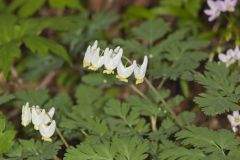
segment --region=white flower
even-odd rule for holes
[[[26,104],[22,106],[22,114],[21,118],[22,120],[21,124],[25,127],[31,122],[31,108],[29,107],[29,103],[27,102]]]
[[[240,64],[240,51],[240,50],[238,46],[236,46],[234,50],[236,60],[238,60]]]
[[[102,72],[108,74],[112,74],[114,73],[114,69],[117,68],[118,64],[120,63],[123,52],[123,49],[119,47],[116,47],[114,50],[114,52],[112,49],[106,48],[104,52],[104,56],[105,56],[104,62],[105,70]]]
[[[117,78],[121,81],[126,82],[128,82],[128,79],[127,79],[133,72],[136,66],[136,61],[133,61],[132,65],[131,65],[128,67],[123,66],[122,62],[120,61],[119,65],[117,67],[117,74],[119,74],[115,77]]]
[[[90,64],[92,65],[87,69],[89,69],[95,71],[101,67],[103,66],[104,62],[104,56],[100,56],[100,48],[97,48],[93,53]]]
[[[92,46],[90,44],[88,47],[86,52],[85,53],[83,61],[83,67],[87,67],[91,65],[91,60],[95,51],[96,50],[98,45],[98,41],[96,40]]]
[[[237,130],[237,126],[240,125],[240,120],[239,111],[235,111],[234,110],[233,115],[227,115],[227,117],[232,127],[233,132],[236,132]]]
[[[219,60],[224,63],[225,63],[228,68],[231,64],[235,63],[236,59],[236,52],[234,50],[230,49],[229,49],[226,54],[222,54],[222,53],[218,55]]]
[[[42,110],[38,107],[40,106],[33,106],[32,109],[32,123],[34,124],[34,128],[35,130],[39,130],[39,125],[40,127],[41,123],[42,125],[46,117],[45,113],[46,114],[44,109]]]
[[[45,114],[44,119],[42,123],[44,124],[48,124],[50,121],[51,123],[51,121],[53,117],[55,112],[55,108],[53,107],[47,112],[49,113]]]
[[[204,10],[204,13],[209,16],[208,21],[212,21],[214,20],[220,15],[221,11],[221,1],[219,1],[207,0],[208,5],[210,9],[208,9]]]
[[[52,142],[51,136],[54,134],[56,128],[56,124],[55,120],[53,120],[50,125],[41,124],[39,130],[43,140],[46,141]]]
[[[236,4],[237,4],[237,0],[223,0],[225,1],[221,1],[220,4],[220,9],[222,12],[226,12],[226,11],[230,12],[234,12]]]
[[[148,57],[146,56],[144,56],[144,60],[141,66],[140,67],[136,66],[134,70],[135,80],[136,78],[136,84],[142,83],[144,79],[147,67],[148,61]]]

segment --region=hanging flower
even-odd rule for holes
[[[90,65],[88,69],[95,71],[101,67],[103,66],[104,62],[104,56],[100,56],[100,48],[97,48],[93,53],[91,60],[91,67]]]
[[[22,114],[21,118],[22,120],[21,124],[25,127],[31,122],[31,108],[29,107],[29,103],[27,102],[26,104],[22,106]]]
[[[128,82],[128,79],[127,79],[133,72],[136,66],[136,61],[132,61],[134,62],[128,67],[123,66],[122,62],[120,60],[120,62],[117,68],[117,74],[119,74],[115,77],[121,81],[126,82]]]
[[[114,74],[114,69],[117,68],[118,64],[120,63],[123,52],[123,49],[119,47],[116,47],[114,50],[114,52],[112,49],[106,48],[104,52],[104,56],[105,56],[104,62],[105,70],[104,69],[103,73],[108,74]]]
[[[34,128],[35,130],[39,130],[39,127],[42,123],[43,125],[44,120],[46,116],[45,114],[46,114],[44,109],[41,110],[39,107],[40,106],[33,106],[32,109],[32,123],[34,124]]]
[[[45,124],[49,124],[47,123],[51,122],[55,112],[55,108],[53,107],[47,112],[49,113],[45,114],[44,119],[42,123]]]
[[[239,126],[240,124],[240,118],[239,111],[235,111],[234,110],[233,115],[227,115],[227,117],[231,125],[233,132],[236,132],[237,130],[237,126]]]
[[[135,80],[136,78],[136,84],[139,84],[143,82],[144,80],[145,75],[147,67],[148,61],[148,57],[146,56],[144,56],[144,60],[141,66],[136,66],[134,70]]]
[[[52,142],[51,136],[54,134],[56,128],[56,124],[55,120],[53,120],[50,125],[41,124],[39,130],[43,140],[45,141]]]
[[[96,40],[92,46],[90,44],[88,47],[86,52],[85,53],[83,61],[83,66],[84,68],[90,66],[91,64],[91,60],[95,51],[96,50],[98,45],[98,41]]]

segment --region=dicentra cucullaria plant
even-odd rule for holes
[[[51,0],[32,1],[24,0],[13,0],[5,11],[0,11],[6,14],[0,16],[0,67],[0,106],[10,106],[15,108],[2,111],[6,114],[0,114],[0,159],[13,160],[125,160],[239,160],[240,150],[239,131],[240,125],[240,74],[239,70],[240,58],[238,22],[239,17],[237,9],[238,0],[207,0],[208,8],[203,11],[209,17],[207,22],[215,20],[212,31],[207,31],[198,15],[204,2],[200,0],[161,0],[161,5],[152,8],[136,7],[131,7],[120,17],[112,12],[98,12],[91,15],[83,9],[78,0],[59,1]],[[78,9],[84,12],[77,16],[69,16],[58,18],[34,18],[29,16],[38,15],[37,10],[46,4],[50,3],[48,7]],[[121,32],[121,38],[109,38],[107,30],[113,23]],[[46,33],[57,39],[68,48],[46,38]],[[207,54],[206,50],[214,48],[212,54]],[[226,12],[225,17],[221,17],[221,12]],[[167,15],[164,20],[159,15]],[[216,41],[208,43],[211,38]],[[178,17],[172,20],[169,16]],[[2,91],[1,86],[8,89]],[[25,86],[26,81],[32,82]],[[220,44],[221,50],[216,49]],[[3,74],[5,79],[2,85]]]

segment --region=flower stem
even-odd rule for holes
[[[168,105],[164,99],[159,93],[156,89],[146,77],[145,80],[145,81],[150,88],[156,95],[156,96],[160,98],[160,100],[167,111],[171,114],[172,118],[174,118],[174,119],[178,125],[182,128],[184,125],[180,118],[176,115]]]
[[[69,145],[64,137],[57,126],[56,125],[56,129],[55,129],[62,142],[63,142],[66,148],[69,148],[70,145]],[[49,118],[51,120],[52,122],[52,120],[51,116],[47,113],[46,114]]]
[[[138,94],[147,101],[151,103],[152,103],[150,99],[146,96],[145,96],[143,92],[142,94],[142,90],[141,92],[137,87],[132,84],[131,83],[131,88]],[[157,126],[156,128],[157,124],[157,116],[153,115],[151,117],[150,115],[151,127],[153,131],[156,131],[157,130]]]
[[[60,130],[56,127],[56,131],[62,141],[66,147],[67,148],[69,148],[69,145],[62,134],[61,134]]]

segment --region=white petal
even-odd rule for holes
[[[21,123],[23,126],[27,126],[31,121],[31,110],[29,106],[29,105],[28,101],[26,104],[22,106],[22,112],[21,119]]]
[[[223,62],[223,63],[227,62],[227,58],[225,54],[219,54],[218,56],[219,60]]]
[[[233,117],[236,118],[240,117],[239,116],[239,111],[234,111],[233,113]]]
[[[97,49],[98,43],[98,41],[96,39],[95,41],[91,48],[93,50]]]
[[[122,78],[128,78],[133,72],[136,66],[136,61],[133,62],[133,64],[127,67],[124,67],[121,61],[120,60],[119,66],[118,64],[117,71],[118,75]]]
[[[119,48],[118,52],[115,56],[114,58],[113,56],[112,63],[113,63],[112,67],[115,69],[117,67],[121,60],[123,53],[123,49],[121,48]]]
[[[120,46],[117,46],[114,50],[115,53],[118,53],[121,48]]]
[[[235,134],[237,131],[237,127],[233,126],[232,125],[232,129]]]
[[[48,111],[48,114],[52,119],[55,112],[55,108],[53,107]]]
[[[236,126],[236,124],[233,116],[231,115],[227,115],[227,117],[231,125],[232,126]]]
[[[136,79],[143,79],[145,76],[147,66],[148,62],[148,59],[146,55],[144,58],[144,60],[141,66],[140,67],[136,66],[134,70],[134,74]]]
[[[41,137],[49,138],[54,134],[56,127],[56,123],[54,119],[49,126],[43,124],[41,125],[39,130],[41,135],[43,136]]]

